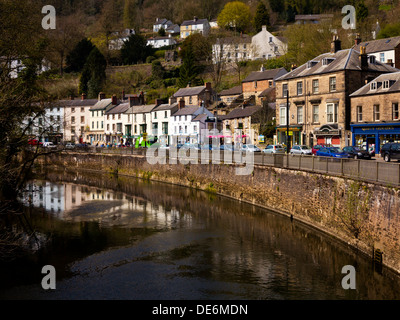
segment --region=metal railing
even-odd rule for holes
[[[344,159],[325,157],[302,155],[278,154],[255,153],[250,157],[246,157],[245,153],[237,152],[193,150],[165,150],[155,150],[152,156],[162,159],[163,163],[177,163],[182,162],[196,164],[204,164],[208,163],[221,164],[243,164],[250,161],[254,161],[251,164],[262,166],[267,166],[319,173],[336,176],[346,177],[367,182],[379,182],[393,187],[400,186],[400,162],[384,162],[373,160],[368,160]],[[87,148],[77,148],[70,150],[70,152],[93,153],[126,155],[141,156],[148,157],[147,148],[135,148],[131,147],[123,148],[99,148],[89,147]]]

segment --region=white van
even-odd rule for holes
[[[48,148],[56,148],[56,145],[53,144],[53,142],[44,142],[43,145],[43,147]]]

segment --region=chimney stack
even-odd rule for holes
[[[386,64],[391,66],[392,68],[394,66],[393,61],[392,59],[388,59],[387,63]]]
[[[114,94],[112,97],[112,105],[117,105],[117,96]]]
[[[105,100],[105,93],[101,92],[100,91],[98,98],[99,101],[103,100],[104,98]]]
[[[359,45],[361,42],[361,38],[359,33],[357,33],[355,41],[355,45]]]
[[[86,94],[84,93],[82,93],[81,98],[81,100],[85,100],[86,98]]]
[[[296,64],[292,64],[291,67],[291,71],[295,70],[297,67],[297,65]]]
[[[143,104],[145,104],[145,100],[143,91],[142,90],[139,96],[139,104],[145,105]]]
[[[140,104],[139,101],[139,97],[135,96],[131,96],[130,95],[129,100],[130,107],[135,106]]]
[[[333,40],[331,44],[331,53],[335,53],[341,50],[341,42],[336,34],[335,36],[334,34]]]
[[[196,16],[194,16],[194,21],[197,22],[198,21],[198,17]]]
[[[185,106],[185,101],[182,97],[179,101],[178,108],[178,110],[180,110],[184,108]]]
[[[360,49],[360,57],[359,55],[361,69],[364,70],[368,70],[368,55],[366,53],[366,47],[364,46],[363,45]]]
[[[155,103],[157,107],[158,106],[162,104],[164,102],[160,99],[155,99]]]
[[[74,95],[70,95],[70,100],[74,100]]]

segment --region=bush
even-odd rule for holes
[[[157,59],[153,56],[148,56],[146,59],[146,63],[150,64],[151,63],[155,60]]]

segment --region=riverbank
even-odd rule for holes
[[[216,165],[212,164],[196,165],[173,164],[153,165],[149,164],[145,156],[133,156],[67,153],[50,155],[40,163],[48,168],[55,167],[73,171],[89,170],[123,175],[162,182],[203,190],[213,194],[219,194],[267,208],[307,224],[336,238],[372,258],[378,248],[383,254],[383,265],[400,274],[400,209],[399,190],[391,187],[357,181],[345,178],[281,168],[262,166],[255,166],[250,175],[240,176],[235,174],[236,165]]]

